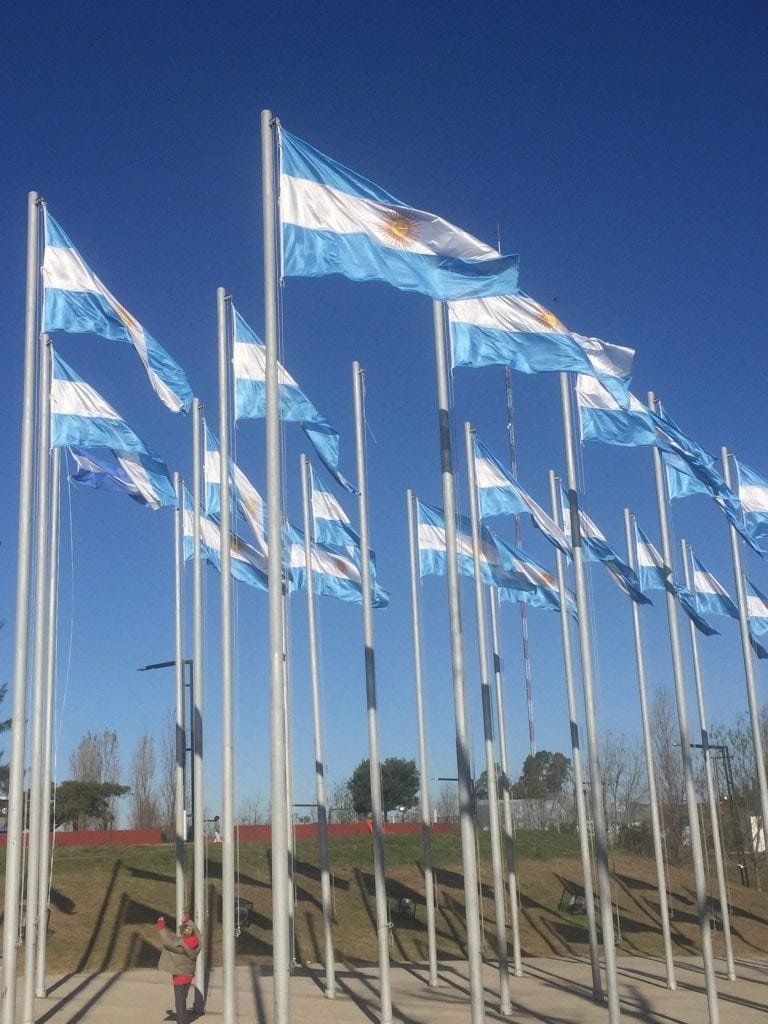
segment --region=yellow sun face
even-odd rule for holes
[[[538,318],[545,327],[553,331],[564,331],[565,329],[563,325],[555,315],[549,310],[542,309],[538,315]]]
[[[393,210],[385,213],[383,218],[382,231],[385,240],[396,247],[403,248],[418,238],[418,219],[407,211],[401,210]]]
[[[135,319],[121,304],[116,301],[114,301],[113,307],[115,312],[127,329],[135,331],[139,329],[139,324]]]

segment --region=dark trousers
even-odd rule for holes
[[[189,1024],[189,1016],[187,1008],[187,999],[190,983],[184,984],[174,984],[175,1007],[177,1024]]]

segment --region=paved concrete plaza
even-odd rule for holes
[[[140,1021],[144,1024],[173,1020],[170,977],[153,970],[66,976],[51,980],[48,998],[37,1001],[35,1017],[38,1024],[117,1024]],[[524,977],[511,979],[513,1016],[503,1019],[498,1012],[498,974],[492,964],[484,967],[487,1019],[540,1024],[589,1024],[607,1022],[607,1008],[592,1002],[590,964],[582,958],[537,958],[524,961]],[[622,1019],[660,1024],[706,1024],[708,1016],[700,961],[680,958],[676,963],[678,989],[672,992],[666,988],[663,962],[654,959],[618,958]],[[291,979],[291,1021],[300,1024],[375,1024],[381,1018],[376,968],[341,965],[337,973],[338,996],[331,1001],[323,996],[323,969],[301,967]],[[465,964],[457,962],[440,965],[440,988],[429,989],[424,965],[397,965],[391,970],[393,1020],[405,1024],[456,1024],[470,1021]],[[768,963],[756,960],[741,960],[737,962],[738,981],[730,982],[724,979],[722,962],[718,962],[720,1024],[768,1024]],[[272,980],[268,971],[257,967],[236,968],[237,1020],[269,1024],[272,1020]],[[211,974],[205,1018],[213,1024],[221,1017],[221,972],[216,968]]]

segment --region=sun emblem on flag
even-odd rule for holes
[[[538,314],[538,320],[548,329],[554,331],[565,331],[566,329],[556,316],[550,311],[542,308]]]
[[[139,331],[139,324],[135,319],[120,303],[113,299],[113,308],[118,317],[124,325],[129,331]]]
[[[418,239],[418,219],[415,214],[403,209],[394,209],[383,213],[382,233],[386,242],[398,248],[404,248]]]

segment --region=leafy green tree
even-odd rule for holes
[[[521,799],[542,800],[549,796],[560,794],[570,777],[571,762],[563,753],[541,750],[525,759],[520,777],[512,788],[512,793],[515,798]]]
[[[89,820],[96,821],[100,828],[108,828],[115,818],[110,803],[114,798],[124,796],[130,791],[129,787],[107,782],[86,782],[69,780],[61,783],[56,787],[55,798],[55,824],[71,823],[73,830],[83,829]]]
[[[382,798],[385,814],[389,810],[401,807],[409,809],[415,806],[419,787],[419,778],[415,760],[389,757],[381,765]],[[369,759],[365,759],[355,769],[347,784],[355,812],[359,815],[371,814],[370,768]]]

